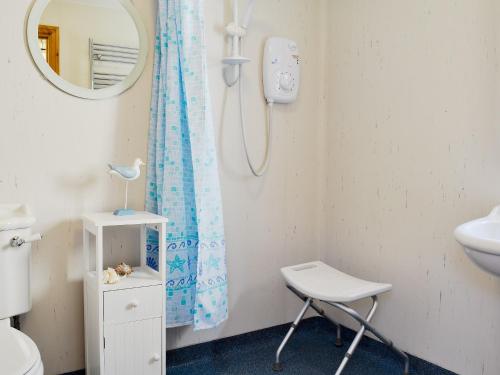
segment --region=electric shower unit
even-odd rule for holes
[[[256,168],[249,155],[246,133],[243,93],[242,76],[243,65],[251,60],[243,56],[243,44],[255,5],[255,0],[248,0],[244,17],[240,23],[238,0],[233,0],[233,21],[226,26],[226,34],[231,38],[232,50],[231,56],[225,57],[222,61],[224,65],[223,76],[227,86],[232,87],[238,82],[240,123],[242,130],[244,150],[249,167],[253,175],[257,177],[263,176],[268,168],[271,153],[273,118],[273,103],[286,104],[291,103],[297,99],[300,83],[300,65],[299,50],[296,42],[282,37],[271,37],[267,39],[264,50],[263,67],[263,78],[264,94],[267,106],[267,123],[266,146],[264,158],[260,166]]]

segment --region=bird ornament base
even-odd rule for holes
[[[134,210],[128,208],[128,186],[130,181],[133,181],[138,179],[141,173],[140,167],[146,164],[138,157],[134,162],[133,166],[126,166],[120,165],[108,164],[109,170],[109,174],[117,176],[125,181],[125,193],[124,208],[117,209],[112,213],[116,216],[128,216],[137,214]]]
[[[126,216],[135,215],[136,213],[136,211],[132,209],[120,208],[122,209],[118,209],[113,212],[113,215],[118,216]]]

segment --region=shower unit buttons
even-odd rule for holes
[[[290,103],[297,99],[300,79],[299,54],[297,44],[293,41],[285,38],[275,37],[271,37],[266,42],[264,54],[263,71],[264,94],[268,102],[281,103]]]
[[[278,91],[282,91],[283,92],[288,93],[292,92],[295,87],[295,80],[293,76],[290,72],[279,72],[277,76],[277,87]]]

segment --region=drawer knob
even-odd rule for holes
[[[132,309],[132,308],[136,308],[139,307],[139,301],[135,300],[134,300],[130,302],[128,306]]]
[[[161,357],[159,354],[154,354],[152,358],[153,361],[156,362],[160,361]]]

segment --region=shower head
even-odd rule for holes
[[[240,23],[239,0],[233,0],[232,4],[233,16],[233,21],[226,26],[226,34],[232,39],[232,51],[231,55],[223,59],[224,67],[224,80],[229,87],[234,85],[238,81],[240,74],[241,66],[246,63],[250,62],[250,59],[241,56],[241,42],[246,35],[246,31],[251,19],[251,18],[255,4],[255,0],[248,0],[245,13],[241,25]]]
[[[251,19],[253,12],[255,4],[255,0],[248,0],[247,5],[247,7],[243,21],[241,25],[242,28],[247,29]]]

